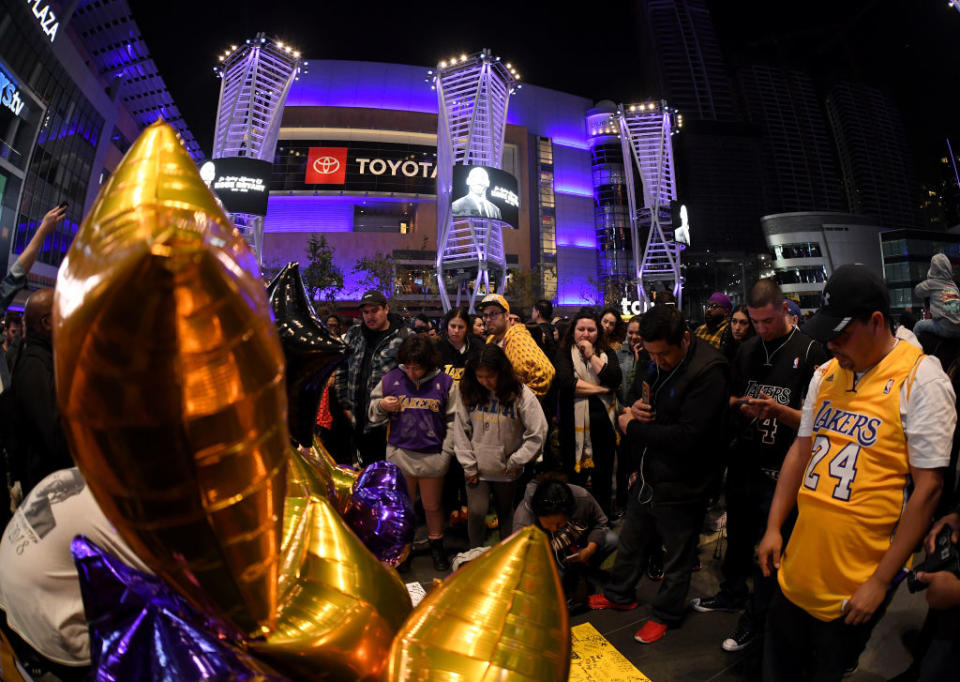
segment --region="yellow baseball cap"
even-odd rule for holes
[[[481,310],[485,307],[491,305],[499,307],[509,315],[510,309],[509,305],[504,297],[499,294],[489,294],[482,299],[480,306]]]

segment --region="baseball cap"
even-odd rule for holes
[[[489,294],[482,299],[480,307],[482,309],[487,306],[492,305],[497,306],[509,314],[510,308],[505,298],[499,294]]]
[[[802,315],[802,311],[798,303],[791,299],[787,299],[788,313],[792,316],[800,317]]]
[[[803,332],[823,343],[838,337],[854,319],[868,316],[877,310],[889,317],[890,312],[889,293],[882,279],[866,266],[861,264],[842,265],[834,271],[823,289],[821,307],[803,327]]]
[[[388,302],[383,293],[377,290],[369,290],[365,292],[360,300],[359,305],[361,307],[365,305],[371,305],[386,306]]]

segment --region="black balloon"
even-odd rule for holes
[[[288,423],[292,438],[304,446],[312,445],[317,412],[324,388],[329,377],[345,356],[346,346],[323,326],[312,307],[299,272],[299,263],[291,262],[283,268],[267,287],[270,306],[278,329],[286,361],[286,379],[288,399]]]

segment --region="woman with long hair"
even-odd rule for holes
[[[617,441],[615,426],[617,393],[621,382],[621,369],[613,351],[608,347],[600,316],[593,308],[581,308],[573,318],[562,340],[557,354],[556,375],[560,452],[564,467],[576,482],[582,485],[588,478],[592,478],[592,491],[595,498],[607,514],[611,514],[611,503],[613,464]]]
[[[731,341],[725,345],[726,353],[728,360],[732,360],[741,344],[756,333],[751,322],[747,308],[744,304],[735,307],[731,315],[730,326]]]
[[[600,320],[608,346],[614,352],[619,351],[626,336],[626,325],[621,316],[620,310],[613,306],[607,306],[601,313]]]
[[[516,483],[526,464],[533,460],[541,450],[547,433],[547,422],[540,404],[533,392],[518,379],[509,360],[501,348],[494,344],[487,344],[468,360],[460,386],[461,401],[457,411],[454,429],[455,453],[465,472],[468,504],[468,534],[471,547],[483,546],[486,530],[485,520],[492,492],[499,523],[500,537],[505,538],[512,533],[513,505]]]

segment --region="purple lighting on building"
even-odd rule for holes
[[[309,60],[309,69],[304,71],[294,83],[288,96],[286,107],[340,107],[397,110],[437,114],[437,94],[424,83],[427,67],[355,61]]]

